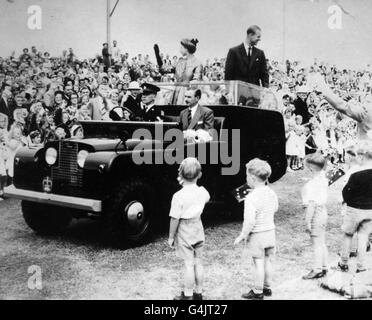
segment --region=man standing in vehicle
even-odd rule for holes
[[[269,88],[269,74],[267,68],[266,58],[264,53],[265,52],[255,47],[261,39],[261,29],[257,26],[250,26],[247,31],[247,36],[244,42],[240,45],[230,49],[227,56],[225,71],[225,80],[238,80]]]

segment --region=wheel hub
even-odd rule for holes
[[[133,201],[127,205],[125,209],[125,215],[128,220],[129,226],[133,228],[137,228],[141,226],[144,222],[145,220],[144,208],[141,202],[137,201]]]

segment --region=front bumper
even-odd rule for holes
[[[102,212],[102,201],[98,200],[67,196],[39,192],[21,189],[17,189],[14,185],[4,188],[4,195],[7,197],[34,202],[41,203],[70,208],[86,211],[93,212]]]

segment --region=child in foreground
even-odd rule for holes
[[[198,160],[194,158],[187,158],[180,164],[178,181],[182,185],[182,189],[174,194],[172,200],[170,214],[169,246],[176,249],[176,253],[184,262],[184,288],[180,296],[176,296],[173,300],[202,300],[203,265],[202,264],[202,252],[205,239],[204,230],[201,219],[201,215],[205,205],[211,197],[206,189],[197,185],[197,180],[201,178],[201,166]]]
[[[310,154],[306,159],[306,165],[312,175],[311,180],[306,184],[302,190],[302,199],[305,210],[306,229],[310,234],[314,254],[313,263],[313,269],[307,275],[303,276],[304,280],[318,279],[324,277],[328,272],[327,259],[328,253],[326,245],[326,229],[328,216],[326,206],[328,195],[328,181],[325,170],[328,161],[319,153]]]
[[[272,261],[275,251],[275,232],[274,215],[278,209],[278,199],[275,193],[267,184],[272,171],[270,165],[266,162],[255,158],[246,165],[247,171],[247,184],[254,190],[245,198],[244,209],[244,219],[242,232],[236,239],[234,244],[236,245],[243,241],[248,241],[248,251],[252,256],[254,264],[254,287],[249,293],[241,295],[244,299],[261,300],[266,296],[272,296],[271,286],[272,276]]]
[[[356,274],[367,270],[365,263],[365,257],[367,249],[367,245],[369,236],[372,232],[372,145],[372,141],[360,141],[356,150],[357,157],[361,166],[355,170],[350,175],[347,183],[344,187],[342,193],[344,202],[347,205],[345,214],[343,218],[343,223],[341,228],[344,234],[343,247],[341,256],[341,260],[338,265],[340,270],[346,272],[349,270],[348,262],[349,258],[349,254],[353,236],[357,233],[357,267]]]

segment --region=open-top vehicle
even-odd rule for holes
[[[192,143],[176,138],[179,127],[179,113],[187,107],[182,104],[186,84],[156,84],[161,88],[157,104],[164,114],[164,122],[98,121],[83,121],[84,139],[71,139],[49,142],[42,148],[21,148],[15,156],[14,169],[14,184],[5,190],[6,196],[22,200],[22,211],[26,223],[38,233],[54,233],[63,231],[68,225],[72,218],[88,217],[101,218],[105,221],[107,234],[114,241],[120,243],[127,241],[140,244],[151,232],[155,224],[168,216],[172,194],[180,188],[176,179],[179,163],[187,156],[196,156],[202,163],[203,176],[199,182],[211,193],[211,202],[235,203],[231,191],[245,182],[245,163],[256,157],[269,161],[273,171],[271,182],[279,179],[286,173],[285,140],[284,126],[282,114],[275,110],[277,106],[274,95],[268,90],[240,82],[192,83],[203,91],[201,103],[214,111],[216,136],[209,142]]]

